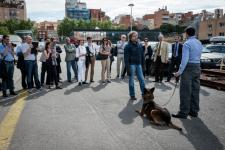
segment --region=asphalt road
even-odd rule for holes
[[[65,62],[61,63],[63,71],[61,76],[64,80],[62,90],[57,90],[53,89],[49,90],[43,88],[41,92],[30,95],[25,92],[25,96],[7,99],[0,98],[0,150],[95,150],[189,150],[223,150],[225,146],[225,92],[212,89],[205,87],[201,87],[200,100],[200,104],[201,110],[199,114],[199,118],[189,118],[186,120],[173,118],[173,122],[183,128],[183,134],[176,130],[165,127],[161,127],[150,124],[149,121],[138,116],[135,110],[140,108],[142,104],[141,96],[138,82],[135,83],[138,101],[129,101],[128,88],[128,79],[115,79],[116,75],[116,62],[113,63],[112,74],[112,83],[104,85],[100,83],[101,66],[100,62],[96,62],[94,83],[79,87],[77,83],[70,84],[66,82],[66,67]],[[174,87],[174,83],[153,84],[153,78],[146,78],[147,87],[156,87],[155,94],[155,101],[159,104],[163,104],[168,100],[172,93]],[[176,113],[179,106],[179,89],[176,89],[175,95],[170,103],[166,106],[171,113]],[[15,81],[17,90],[21,89],[20,80],[20,74],[18,70],[15,71]],[[13,122],[14,126],[8,124],[8,122]],[[64,60],[64,53],[61,58]]]

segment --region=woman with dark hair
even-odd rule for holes
[[[47,76],[47,80],[46,85],[48,85],[49,90],[51,87],[51,81],[54,81],[55,83],[56,89],[62,89],[58,84],[57,72],[56,68],[57,64],[56,57],[56,52],[53,52],[55,51],[50,48],[52,47],[51,44],[53,43],[47,42],[45,48],[44,53],[46,60]]]
[[[99,52],[101,56],[101,62],[102,66],[101,77],[102,83],[109,82],[107,83],[111,83],[110,76],[110,61],[111,51],[111,47],[108,39],[107,38],[103,38],[102,41],[102,46],[101,44]],[[105,73],[107,73],[106,78],[105,77]]]

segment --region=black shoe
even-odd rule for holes
[[[83,82],[81,83],[83,84],[89,84],[85,81]]]
[[[81,86],[82,86],[82,83],[80,81],[78,85]]]
[[[172,114],[172,117],[176,118],[187,119],[187,116],[182,115],[178,113],[179,114]]]
[[[170,80],[166,80],[165,82],[170,82]]]
[[[5,92],[7,91],[3,91],[3,97],[8,97],[7,93]]]
[[[89,82],[93,83],[95,81],[92,80]]]
[[[116,78],[119,78],[119,75],[117,75]]]
[[[111,81],[109,80],[106,81],[109,83],[111,83]]]
[[[189,113],[188,115],[192,117],[198,117],[198,114],[196,113]]]
[[[136,100],[138,99],[134,96],[132,96],[131,95],[130,100]]]
[[[10,95],[16,95],[18,94],[13,91],[10,91]]]
[[[56,89],[62,89],[62,87],[58,86],[56,86]]]

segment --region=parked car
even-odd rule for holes
[[[207,45],[203,50],[203,52],[201,58],[201,68],[204,69],[218,69],[220,66],[222,58],[223,59],[225,59],[225,45],[221,44],[210,44],[212,45]]]

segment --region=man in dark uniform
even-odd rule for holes
[[[169,68],[167,79],[166,83],[167,82],[170,82],[171,76],[172,78],[172,74],[175,70],[177,72],[179,68],[181,62],[182,56],[182,49],[183,45],[180,42],[180,38],[179,36],[175,36],[175,42],[176,43],[172,44],[172,55],[171,62]],[[179,80],[179,77],[176,77],[176,82],[180,81]]]

